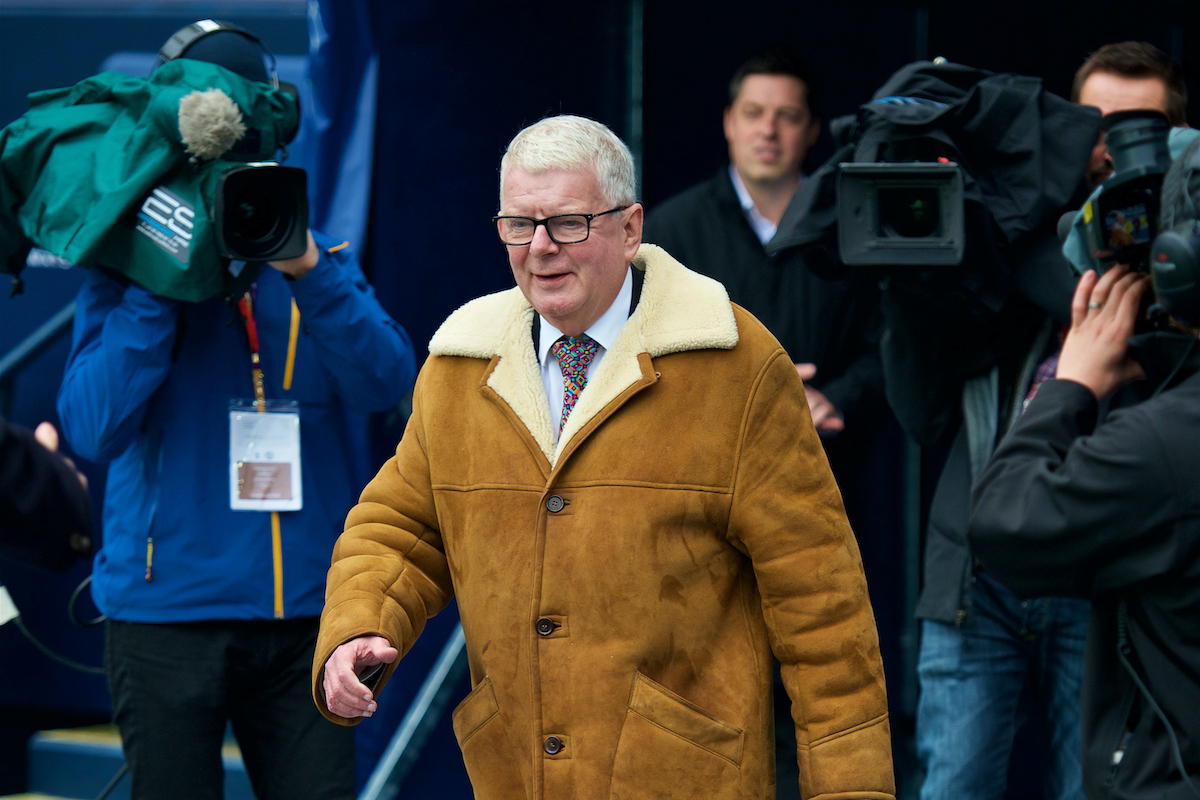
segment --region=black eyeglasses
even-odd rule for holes
[[[588,239],[590,232],[590,226],[593,219],[627,209],[630,206],[623,206],[594,214],[563,214],[540,219],[518,216],[493,216],[493,221],[497,226],[499,237],[504,244],[512,246],[522,246],[532,243],[537,226],[544,225],[551,240],[558,244],[580,243]]]

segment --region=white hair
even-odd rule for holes
[[[631,205],[637,202],[634,162],[628,147],[606,126],[593,120],[573,115],[560,115],[546,118],[521,130],[509,144],[500,164],[500,198],[503,205],[505,176],[511,168],[519,168],[533,175],[556,169],[573,172],[589,170],[594,174],[601,195],[607,204],[614,207]]]

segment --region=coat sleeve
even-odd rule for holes
[[[730,524],[730,541],[751,558],[773,649],[781,663],[783,681],[790,695],[797,737],[802,796],[806,798],[891,798],[895,792],[883,668],[860,555],[835,483],[810,418],[801,383],[786,353],[780,348],[763,368],[749,402],[741,442]]]
[[[62,457],[43,448],[29,431],[9,425],[0,418],[0,553],[42,568],[55,571],[65,569],[87,552],[91,527],[91,515],[87,491]]]
[[[351,639],[371,634],[386,637],[399,651],[400,657],[385,667],[374,689],[377,697],[405,654],[409,651],[424,627],[426,620],[440,611],[453,596],[450,574],[439,529],[421,423],[420,385],[418,381],[413,413],[396,453],[365,488],[358,503],[349,513],[345,530],[336,543],[327,580],[326,598],[313,665],[313,696],[323,716],[342,725],[357,724],[329,712],[322,687],[324,665],[337,647]]]
[[[165,381],[171,368],[171,351],[176,338],[178,303],[153,294],[135,284],[123,284],[100,269],[89,269],[77,296],[72,347],[56,402],[64,436],[76,453],[93,462],[108,462],[122,453],[134,438],[150,397]]]
[[[1097,403],[1089,390],[1076,382],[1057,380],[1044,383],[1022,416],[999,445],[974,492],[969,533],[972,548],[989,571],[1020,595],[1092,595],[1094,591],[1114,591],[1158,575],[1174,561],[1170,522],[1186,514],[1184,506],[1194,491],[1182,482],[1195,475],[1195,468],[1172,464],[1144,405],[1116,412],[1096,430]]]
[[[317,265],[300,279],[289,282],[304,326],[312,333],[322,364],[334,382],[340,397],[351,409],[363,413],[383,410],[398,403],[412,387],[416,372],[414,351],[407,333],[383,309],[363,274],[356,257],[347,249],[330,250],[338,245],[338,241],[314,232],[320,253]]]

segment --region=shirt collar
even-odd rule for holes
[[[628,267],[622,286],[613,302],[600,318],[583,332],[597,342],[605,350],[610,348],[629,316],[633,292],[632,268]],[[565,335],[539,314],[540,326],[538,358],[540,364],[545,364],[552,345]]]
[[[777,224],[768,219],[759,212],[754,203],[753,199],[734,165],[730,164],[729,169],[730,178],[743,210],[749,223],[762,244],[769,242],[774,236],[777,230]],[[803,175],[799,180],[803,183]]]

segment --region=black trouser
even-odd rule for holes
[[[231,722],[252,785],[259,800],[349,799],[354,797],[354,730],[328,722],[319,714],[311,698],[311,668],[319,622],[317,618],[278,621],[212,621],[176,624],[106,623],[106,660],[115,721],[120,730],[125,756],[132,774],[132,800],[219,800],[223,795],[222,745],[227,722]]]

